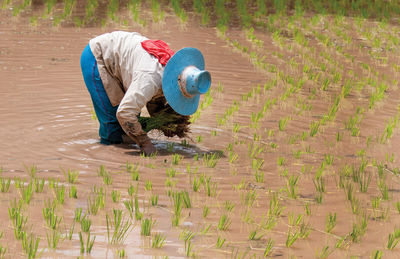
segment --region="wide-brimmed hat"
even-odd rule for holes
[[[201,52],[195,48],[183,48],[174,54],[169,60],[164,69],[162,84],[163,93],[167,101],[174,111],[182,115],[190,115],[197,111],[200,97],[200,94],[204,94],[209,90],[211,83],[211,77],[209,72],[205,70],[204,58]]]

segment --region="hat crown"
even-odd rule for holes
[[[209,90],[211,83],[211,77],[209,72],[205,70],[201,70],[194,66],[187,66],[182,72],[180,76],[180,89],[183,95],[189,98],[199,94],[205,94]]]

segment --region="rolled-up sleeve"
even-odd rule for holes
[[[135,72],[133,78],[133,79],[118,108],[117,113],[117,117],[119,122],[121,126],[128,136],[134,137],[146,134],[143,130],[137,116],[140,114],[142,108],[158,93],[161,88],[161,79],[159,73],[143,72]]]

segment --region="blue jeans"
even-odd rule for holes
[[[113,107],[108,97],[99,74],[96,60],[88,44],[81,55],[81,68],[84,80],[91,97],[93,103],[94,109],[100,124],[99,130],[100,142],[107,145],[112,144],[117,144],[122,143],[122,137],[123,131],[116,117],[116,113],[118,106]]]

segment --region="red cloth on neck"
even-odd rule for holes
[[[164,41],[160,40],[146,40],[142,42],[141,43],[142,47],[150,54],[151,54],[156,57],[159,61],[159,63],[165,66],[170,58],[171,57],[173,56],[175,52],[171,49],[169,47]]]

